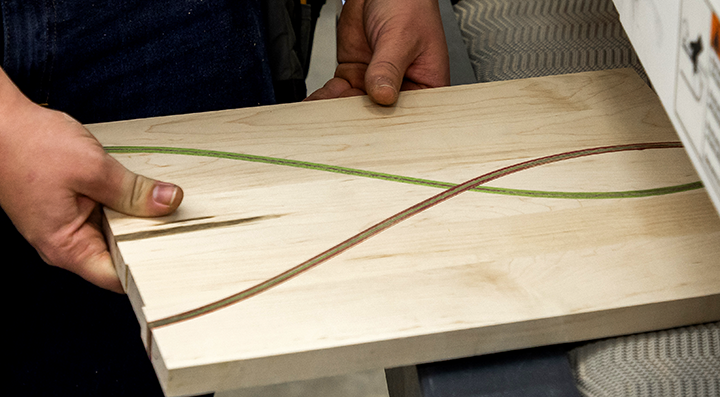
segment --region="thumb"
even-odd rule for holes
[[[67,123],[80,128],[81,134],[90,145],[79,145],[75,147],[84,149],[79,154],[84,160],[83,172],[75,179],[75,191],[109,208],[128,215],[146,217],[162,216],[167,215],[175,211],[182,201],[183,193],[181,188],[173,184],[157,181],[134,173],[125,168],[120,162],[108,154],[93,135],[70,116],[63,114]]]
[[[397,39],[393,39],[386,35],[378,38],[374,50],[373,55],[365,75],[365,85],[366,91],[372,100],[381,105],[392,105],[397,101],[405,73],[410,64],[414,61],[415,56],[414,51],[415,46],[409,40]]]
[[[172,184],[155,180],[128,171],[123,168],[125,172],[121,186],[121,193],[116,197],[114,202],[108,204],[109,207],[119,212],[130,215],[150,217],[167,215],[175,211],[180,204],[183,198],[183,192],[180,187]]]
[[[100,172],[94,172],[89,183],[82,183],[78,192],[88,197],[78,199],[78,203],[94,207],[88,219],[75,233],[75,241],[82,243],[69,252],[70,260],[51,262],[74,272],[90,282],[103,288],[122,293],[123,289],[101,230],[101,221],[100,206],[93,204],[96,201],[119,212],[135,216],[160,216],[169,214],[177,209],[183,198],[183,190],[175,185],[154,180],[134,173],[128,170],[115,159],[102,150]]]
[[[128,170],[114,158],[106,153],[103,160],[103,172],[96,174],[101,179],[87,186],[90,190],[82,193],[112,209],[125,214],[134,216],[151,217],[168,215],[177,209],[183,198],[183,192],[181,188],[173,184],[159,181],[136,174]]]
[[[175,185],[154,180],[134,173],[128,170],[114,158],[100,149],[100,167],[91,172],[92,177],[81,183],[77,192],[85,196],[78,197],[77,202],[81,213],[92,209],[86,221],[73,232],[72,244],[68,244],[61,256],[45,259],[49,263],[65,268],[79,275],[88,281],[103,288],[122,293],[123,290],[101,229],[101,213],[96,201],[112,209],[132,216],[159,216],[166,215],[176,210],[183,198],[182,189]]]

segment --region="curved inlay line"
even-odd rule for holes
[[[254,286],[225,298],[198,308],[147,323],[149,330],[198,317],[242,301],[278,285],[330,259],[393,226],[425,210],[464,192],[476,189],[481,185],[491,181],[514,173],[550,163],[593,155],[623,151],[682,147],[681,142],[657,142],[651,143],[617,145],[592,148],[552,155],[523,162],[496,170],[451,187],[366,229],[358,234],[288,270]],[[110,153],[155,153],[184,154],[234,159],[322,170],[430,186],[446,187],[444,183],[438,186],[439,182],[423,180],[320,164],[258,156],[212,151],[189,149],[146,147],[132,147],[125,146],[105,148]],[[626,192],[625,197],[634,197],[653,194],[664,194],[698,188],[702,186],[696,183],[670,187],[671,191],[665,188]],[[560,193],[562,197],[571,194],[576,198],[598,198],[595,193],[569,193]],[[537,192],[543,194],[548,192]]]
[[[337,173],[424,186],[447,189],[451,188],[457,184],[451,183],[377,172],[311,162],[272,157],[202,149],[144,146],[108,146],[104,148],[108,153],[127,154],[173,154],[236,160],[278,165]],[[599,192],[568,192],[528,190],[497,187],[479,186],[469,190],[473,191],[494,194],[529,197],[568,199],[610,199],[654,196],[675,193],[704,187],[701,181],[690,183],[650,189],[623,191]],[[682,144],[677,141],[676,146],[667,146],[673,148],[682,148]]]

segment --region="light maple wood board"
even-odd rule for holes
[[[403,93],[396,107],[378,107],[362,97],[93,125],[88,126],[113,155],[133,171],[182,185],[186,200],[174,215],[156,219],[137,219],[106,210],[116,265],[143,328],[143,337],[166,394],[180,395],[268,384],[659,329],[720,319],[720,221],[683,150],[675,144],[656,145],[678,139],[656,97],[631,70],[615,70]],[[427,181],[445,182],[449,187],[516,164],[562,153],[587,154],[576,158],[549,157],[553,163],[508,169],[482,187],[504,188],[491,191],[466,191],[433,205],[286,281],[246,299],[188,319],[172,322],[175,316],[232,296],[298,265],[390,217],[446,190]],[[157,147],[187,148],[196,152],[150,153]],[[616,145],[636,145],[605,153],[582,150]],[[116,146],[131,146],[140,153],[125,154]],[[238,158],[205,150],[259,156]],[[396,176],[421,179],[414,184]],[[276,159],[293,160],[292,167]]]

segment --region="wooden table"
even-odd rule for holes
[[[720,221],[655,95],[631,70],[614,70],[403,93],[395,107],[380,107],[361,97],[92,125],[87,126],[120,161],[135,172],[182,185],[186,198],[176,214],[158,219],[137,219],[106,210],[117,269],[143,329],[142,335],[164,390],[170,396],[262,385],[558,343],[640,332],[720,319]]]

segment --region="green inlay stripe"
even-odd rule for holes
[[[363,170],[346,167],[272,157],[202,149],[164,147],[146,146],[108,146],[104,148],[108,153],[127,154],[137,153],[146,154],[174,154],[245,161],[294,167],[377,179],[437,188],[448,189],[457,184],[451,183]],[[697,182],[658,188],[627,191],[597,192],[569,192],[529,190],[482,186],[471,189],[472,191],[503,195],[527,197],[566,199],[608,199],[646,197],[675,193],[702,188],[702,182]],[[679,145],[669,147],[683,147]]]

